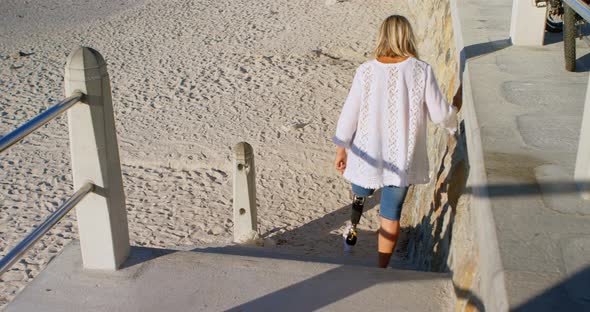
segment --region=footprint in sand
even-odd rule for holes
[[[294,122],[286,125],[283,125],[283,129],[285,130],[289,130],[293,131],[294,130],[298,130],[302,129],[311,123],[307,122],[307,123],[298,122]]]

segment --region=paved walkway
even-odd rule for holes
[[[478,224],[484,265],[490,270],[481,272],[483,279],[492,282],[481,290],[487,310],[493,311],[509,309],[533,311],[589,311],[590,305],[590,203],[582,201],[572,180],[590,65],[590,50],[585,42],[578,40],[578,73],[565,72],[561,35],[548,34],[544,47],[519,47],[510,45],[509,35],[512,0],[457,0],[457,11],[460,18],[466,63],[464,85],[473,95],[472,99],[466,98],[464,113],[469,144],[471,191],[475,196],[473,209],[480,209],[479,216],[486,217],[485,210],[490,211],[495,225],[488,228],[483,221]],[[508,301],[501,302],[504,285]],[[496,259],[493,254],[496,246],[501,258]],[[480,188],[488,182],[489,188]],[[497,235],[497,247],[493,238]]]
[[[100,272],[82,269],[79,245],[73,242],[34,280],[7,307],[5,311],[231,311],[453,311],[453,290],[448,274],[409,271],[387,270],[364,266],[336,264],[329,260],[320,262],[233,255],[209,252],[185,252],[134,247],[126,268],[113,273]]]

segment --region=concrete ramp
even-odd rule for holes
[[[219,253],[164,250],[145,248],[133,248],[131,256],[124,269],[114,272],[83,270],[78,242],[72,243],[7,306],[5,311],[309,311],[313,310],[336,311],[454,311],[454,296],[451,282],[447,274],[374,268],[365,266],[228,254]]]

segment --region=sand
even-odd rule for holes
[[[188,250],[199,247],[232,244],[232,147],[242,140],[254,146],[257,176],[259,232],[267,247],[300,254],[343,256],[341,233],[349,216],[349,186],[332,167],[334,148],[331,139],[342,103],[348,91],[355,68],[369,58],[379,22],[387,15],[406,11],[404,3],[396,1],[250,0],[180,1],[114,1],[13,0],[0,2],[0,135],[4,135],[63,98],[63,69],[68,53],[81,44],[98,50],[107,61],[111,81],[132,245]],[[0,156],[0,254],[4,255],[73,192],[68,145],[67,118],[61,116]],[[13,269],[0,277],[0,306],[12,299],[69,241],[77,238],[75,214],[71,213],[39,242]],[[365,214],[354,256],[373,257],[376,251],[377,208]]]

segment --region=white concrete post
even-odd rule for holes
[[[77,189],[87,181],[91,181],[96,185],[94,193],[90,193],[76,207],[78,226],[84,268],[115,270],[120,267],[129,255],[129,239],[127,217],[114,119],[109,78],[103,57],[93,49],[82,47],[69,54],[65,70],[65,93],[67,97],[77,89],[85,94],[81,103],[74,105],[68,112],[71,157],[74,188]]]
[[[235,147],[234,170],[233,199],[233,208],[234,242],[245,243],[251,241],[257,238],[257,221],[256,198],[255,177],[254,156],[252,147],[247,142],[240,142]]]
[[[545,30],[547,7],[537,7],[534,0],[513,0],[513,4],[511,20],[510,36],[513,45],[530,46],[542,46],[544,43]]]
[[[585,183],[589,183],[590,181],[590,78],[589,80],[586,95],[583,116],[579,140],[579,144],[576,161],[574,176],[575,181]],[[582,198],[586,200],[590,200],[590,190],[582,190]],[[584,186],[588,188],[587,184]]]

